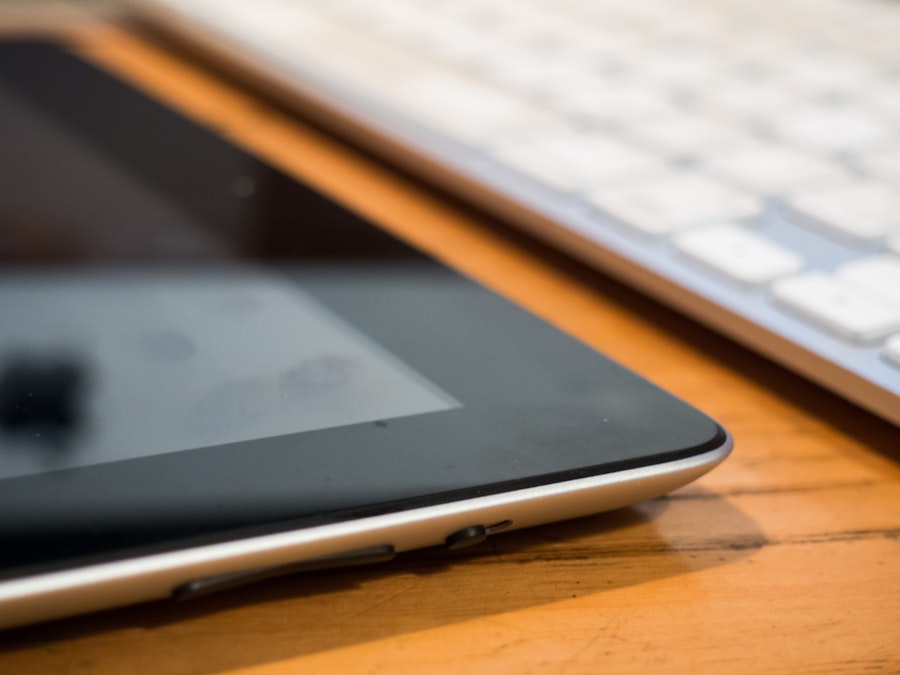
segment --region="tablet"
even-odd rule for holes
[[[0,46],[0,407],[0,627],[166,597],[183,600],[276,574],[389,559],[398,552],[428,546],[466,547],[498,532],[620,507],[665,493],[698,477],[721,461],[732,447],[728,434],[708,417],[556,329],[456,273],[303,183],[229,143],[56,45],[11,41]]]

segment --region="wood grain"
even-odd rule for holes
[[[104,673],[475,672],[503,673],[690,672],[900,672],[900,431],[603,276],[572,263],[351,150],[267,102],[240,92],[184,59],[116,28],[90,27],[67,32],[83,52],[162,99],[312,183],[466,273],[693,403],[722,422],[736,437],[736,452],[716,471],[675,494],[611,514],[496,537],[480,548],[454,553],[423,551],[378,568],[276,580],[181,607],[158,603],[0,633],[0,673]]]

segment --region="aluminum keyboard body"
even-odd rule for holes
[[[331,0],[139,0],[141,15],[209,50],[302,104],[321,119],[463,196],[900,425],[900,3],[876,0],[789,0],[776,5],[740,0],[658,0],[635,3],[618,0],[455,0]]]

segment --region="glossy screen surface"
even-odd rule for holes
[[[30,43],[0,44],[0,419],[0,576],[12,576],[400,510],[674,460],[720,447],[723,431],[708,418],[583,345],[458,275],[322,195],[58,48]]]

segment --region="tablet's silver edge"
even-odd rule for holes
[[[238,571],[281,565],[390,543],[399,552],[442,544],[447,536],[466,527],[512,521],[509,531],[612,510],[663,495],[692,481],[718,465],[731,451],[733,444],[729,435],[720,447],[695,456],[649,466],[338,523],[191,548],[0,582],[0,629],[168,597],[174,588],[192,580]]]

